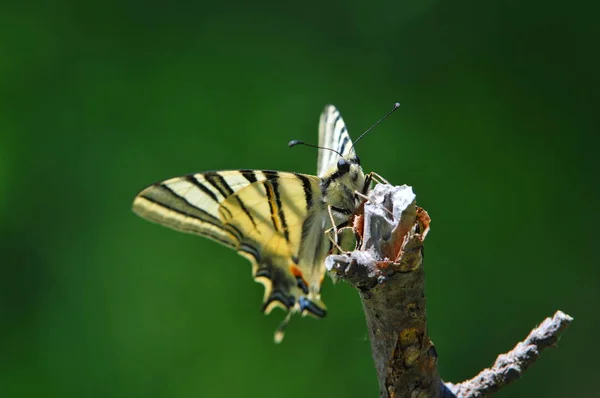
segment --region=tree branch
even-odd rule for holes
[[[483,371],[473,379],[456,385],[442,382],[437,370],[437,353],[428,335],[426,319],[426,304],[424,291],[423,242],[429,230],[430,219],[426,211],[416,206],[416,198],[411,187],[379,184],[372,190],[364,207],[364,214],[355,216],[354,231],[358,238],[357,250],[349,253],[329,256],[326,261],[326,267],[334,277],[345,280],[359,291],[368,328],[372,351],[380,387],[380,396],[393,398],[406,397],[416,398],[435,397],[481,397],[491,394],[518,377],[536,359],[542,349],[555,345],[559,334],[573,319],[559,311],[552,320],[548,319],[530,334],[527,339],[507,354],[499,356],[494,367]]]
[[[524,371],[537,360],[542,351],[547,348],[556,346],[561,334],[574,319],[561,311],[557,311],[552,318],[547,318],[537,327],[532,330],[524,341],[520,342],[508,353],[499,355],[492,367],[485,369],[472,379],[458,384],[446,383],[447,388],[458,397],[468,397],[477,398],[491,395],[507,384],[521,377]]]

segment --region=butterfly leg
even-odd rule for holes
[[[332,206],[328,206],[328,212],[332,226],[331,228],[326,231],[327,234],[332,244],[342,253],[345,251],[339,246],[338,241],[338,228],[335,222],[332,211]],[[331,233],[328,233],[332,231],[334,232],[334,238],[332,238]]]
[[[365,201],[369,201],[369,197],[366,195],[362,193],[357,190],[354,191],[354,192],[356,196],[357,196],[365,200]]]
[[[370,172],[368,175],[375,181],[378,183],[389,184],[389,182],[380,175],[375,172]]]
[[[337,229],[339,234],[343,229],[350,228],[349,225],[349,221],[345,221],[341,223],[326,230],[325,233],[329,233],[335,229]]]
[[[365,177],[365,182],[361,191],[361,193],[365,194],[369,192],[371,188],[371,185],[373,177],[371,173],[367,173]]]
[[[371,187],[371,183],[374,181],[379,184],[380,183],[389,184],[389,182],[381,176],[375,172],[371,172],[365,175],[365,182],[361,191],[360,192],[359,196],[363,198],[363,199],[366,198],[366,194],[370,191]],[[357,192],[356,190],[355,193]]]
[[[362,193],[356,190],[354,192],[356,196],[357,196],[365,200],[365,201],[369,201],[370,200],[369,197]],[[383,207],[383,208],[393,219],[393,213],[389,210],[387,208]]]
[[[342,235],[344,231],[349,230],[354,231],[354,226],[351,225],[351,220],[348,220],[332,227],[325,231],[331,243],[330,249],[328,254],[334,254],[334,249],[341,254],[345,253],[349,253],[349,250],[344,249],[337,240]],[[336,240],[331,236],[331,231],[335,231]],[[344,241],[342,242],[350,244]],[[358,240],[355,241],[358,242]]]

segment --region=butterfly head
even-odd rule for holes
[[[354,153],[349,156],[341,157],[338,160],[321,179],[321,188],[324,200],[329,205],[347,212],[352,213],[358,205],[357,197],[355,191],[363,192],[365,188],[365,184],[366,178],[361,166],[359,158]]]
[[[338,160],[336,165],[336,169],[334,172],[340,180],[345,181],[345,185],[354,185],[358,182],[364,182],[364,174],[362,169],[360,165],[360,159],[356,155],[352,155],[354,156],[345,158],[343,157]],[[362,185],[361,187],[356,189],[362,189]]]

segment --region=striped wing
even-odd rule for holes
[[[332,105],[326,105],[321,115],[319,126],[319,146],[335,150],[341,154],[347,159],[355,157],[356,155],[352,146],[353,145],[344,122],[337,108]],[[332,165],[335,165],[339,157],[334,151],[319,149],[318,158],[317,173],[319,177],[323,178],[330,169]]]
[[[323,233],[327,217],[321,206],[320,180],[316,177],[302,174],[252,170],[233,170],[193,174],[174,178],[151,185],[139,193],[134,200],[133,209],[137,214],[149,220],[181,231],[205,236],[232,248],[251,261],[253,277],[265,286],[265,295],[262,309],[268,314],[275,305],[320,317],[326,314],[318,295],[324,272],[324,258],[329,247]]]

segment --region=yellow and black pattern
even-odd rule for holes
[[[306,310],[317,316],[324,316],[326,310],[312,301],[313,295],[318,300],[318,291],[310,293],[307,287],[313,277],[322,278],[322,274],[314,275],[311,268],[305,275],[300,266],[298,258],[302,241],[303,224],[312,208],[313,200],[320,195],[319,186],[320,180],[315,177],[294,173],[253,170],[233,170],[193,174],[171,179],[151,185],[139,193],[135,199],[133,208],[136,213],[145,218],[180,231],[202,235],[237,250],[252,262],[254,278],[266,286],[263,310],[268,313],[277,305],[290,309],[296,306],[298,311]],[[301,307],[300,295],[311,302]],[[296,275],[290,271],[290,267],[295,267]]]
[[[326,307],[320,299],[320,291],[325,272],[325,258],[334,245],[324,232],[332,227],[345,225],[362,200],[357,191],[365,194],[370,187],[370,178],[365,177],[355,153],[344,122],[336,108],[330,105],[325,107],[319,122],[319,141],[321,148],[318,155],[318,177],[296,173],[264,170],[243,170],[215,171],[186,175],[156,183],[142,190],[134,199],[133,210],[139,215],[149,220],[180,231],[205,236],[234,249],[251,261],[253,278],[265,286],[262,310],[267,313],[277,306],[291,311],[275,333],[275,342],[281,341],[286,325],[293,313],[309,314],[319,318],[326,315]]]
[[[319,146],[335,150],[333,151],[319,151],[317,170],[317,175],[321,178],[325,177],[334,163],[340,158],[337,152],[346,158],[352,158],[356,157],[353,147],[353,144],[346,127],[345,123],[336,107],[332,105],[326,105],[321,115],[319,125]]]

